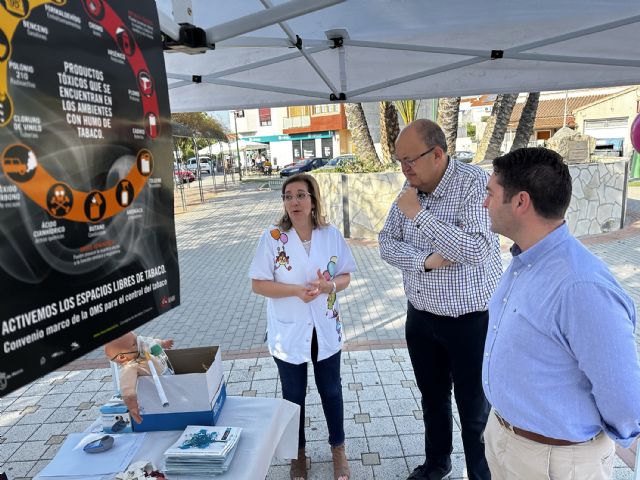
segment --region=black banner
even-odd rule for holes
[[[173,215],[173,191],[170,113],[156,4],[151,0],[0,0],[0,327],[0,395],[6,394],[180,304],[179,277]]]

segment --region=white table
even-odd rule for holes
[[[228,396],[218,420],[217,425],[239,427],[243,429],[231,467],[227,473],[210,477],[216,480],[258,480],[266,477],[273,456],[284,459],[296,458],[298,447],[299,406],[283,399],[254,397],[240,397]],[[148,432],[143,444],[133,459],[132,463],[143,460],[152,461],[156,468],[164,468],[163,453],[180,435],[181,431],[165,431],[161,432]],[[58,477],[46,477],[38,475],[35,480],[80,480],[78,476]],[[187,476],[173,476],[169,480],[189,480]],[[108,479],[114,477],[107,475],[99,478]]]

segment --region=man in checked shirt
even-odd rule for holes
[[[455,396],[461,422],[462,437],[469,480],[490,479],[482,438],[490,408],[483,392],[481,376],[484,345],[488,322],[487,303],[500,277],[501,267],[498,237],[491,232],[489,217],[482,207],[489,175],[478,167],[448,158],[445,135],[437,124],[428,120],[417,120],[406,127],[396,140],[396,155],[407,181],[403,190],[392,205],[379,239],[381,258],[402,271],[407,304],[406,340],[417,384],[421,392],[425,429],[425,447],[426,461],[412,472],[408,479],[442,480],[451,476],[452,428],[451,389],[455,385]]]

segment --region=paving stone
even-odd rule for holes
[[[376,400],[372,401],[364,401],[360,402],[360,407],[363,413],[369,413],[371,417],[387,416],[391,415],[389,408],[389,406],[385,400]]]
[[[53,436],[61,434],[68,425],[68,423],[48,423],[49,419],[48,418],[47,422],[39,426],[35,432],[31,435],[30,440],[35,441],[42,440],[46,442]]]
[[[375,480],[405,480],[410,473],[404,458],[381,458],[380,465],[372,466]]]
[[[22,443],[20,448],[14,452],[10,459],[11,462],[29,461],[36,461],[41,459],[47,450],[49,446],[42,441],[27,441],[26,443]]]
[[[366,423],[370,423],[371,421],[370,417],[368,413],[363,413],[365,414],[355,414],[354,419],[355,422],[361,424]]]
[[[404,456],[401,444],[397,436],[386,435],[388,436],[368,436],[367,438],[370,450],[378,452],[381,458],[400,458]]]
[[[360,391],[364,388],[363,387],[362,383],[358,383],[360,382],[356,383],[352,383],[348,384],[348,386],[349,390],[356,391]]]
[[[376,452],[372,452],[374,453],[362,453],[362,461],[363,465],[367,466],[376,465],[380,465],[380,457],[378,453]]]
[[[67,436],[68,435],[52,435],[45,443],[49,445],[59,444],[63,443]]]
[[[18,424],[10,428],[3,436],[6,442],[20,442],[18,443],[26,442],[41,425],[22,425]]]
[[[370,423],[364,424],[365,434],[367,437],[389,435],[396,436],[395,424],[392,417],[372,417]]]
[[[255,391],[257,390],[246,390],[242,392],[242,396],[249,397],[256,397],[257,392]]]
[[[39,408],[36,412],[29,414],[23,415],[18,422],[18,424],[41,424],[45,422],[51,415],[55,410],[51,408]]]
[[[13,461],[4,466],[6,472],[9,478],[17,480],[23,478],[29,478],[28,476],[33,466],[33,462],[27,461]]]

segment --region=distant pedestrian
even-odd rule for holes
[[[282,185],[283,213],[278,222],[267,229],[261,238],[249,272],[254,292],[267,297],[268,346],[278,368],[284,399],[300,405],[299,444],[298,458],[292,461],[290,476],[296,480],[307,478],[304,425],[307,382],[307,363],[311,361],[328,428],[335,480],[349,480],[350,472],[345,452],[344,415],[340,372],[341,350],[344,340],[341,315],[337,294],[349,285],[351,272],[355,271],[356,265],[349,248],[339,231],[325,221],[318,185],[313,176],[299,174],[288,178]]]
[[[564,216],[571,199],[572,184],[568,167],[557,153],[543,148],[522,148],[495,159],[484,205],[488,209],[493,231],[514,240],[511,250],[513,258],[490,302],[490,327],[487,336],[483,372],[485,394],[494,408],[485,435],[487,456],[493,480],[583,479],[598,480],[611,478],[615,453],[614,440],[627,447],[640,433],[640,370],[634,333],[636,319],[635,306],[603,263],[570,234]]]
[[[482,207],[488,175],[478,167],[462,163],[447,156],[445,135],[437,124],[428,120],[418,120],[405,127],[396,140],[396,154],[408,183],[391,207],[387,220],[379,235],[380,253],[384,260],[402,271],[407,303],[406,340],[417,383],[421,393],[425,430],[425,463],[417,467],[407,478],[437,480],[447,478],[451,475],[452,429],[451,392],[453,384],[460,418],[467,472],[470,480],[488,480],[490,476],[484,453],[482,437],[489,412],[489,405],[483,393],[481,375],[484,341],[488,322],[487,303],[498,281],[501,270],[498,237],[491,232],[487,213]]]

